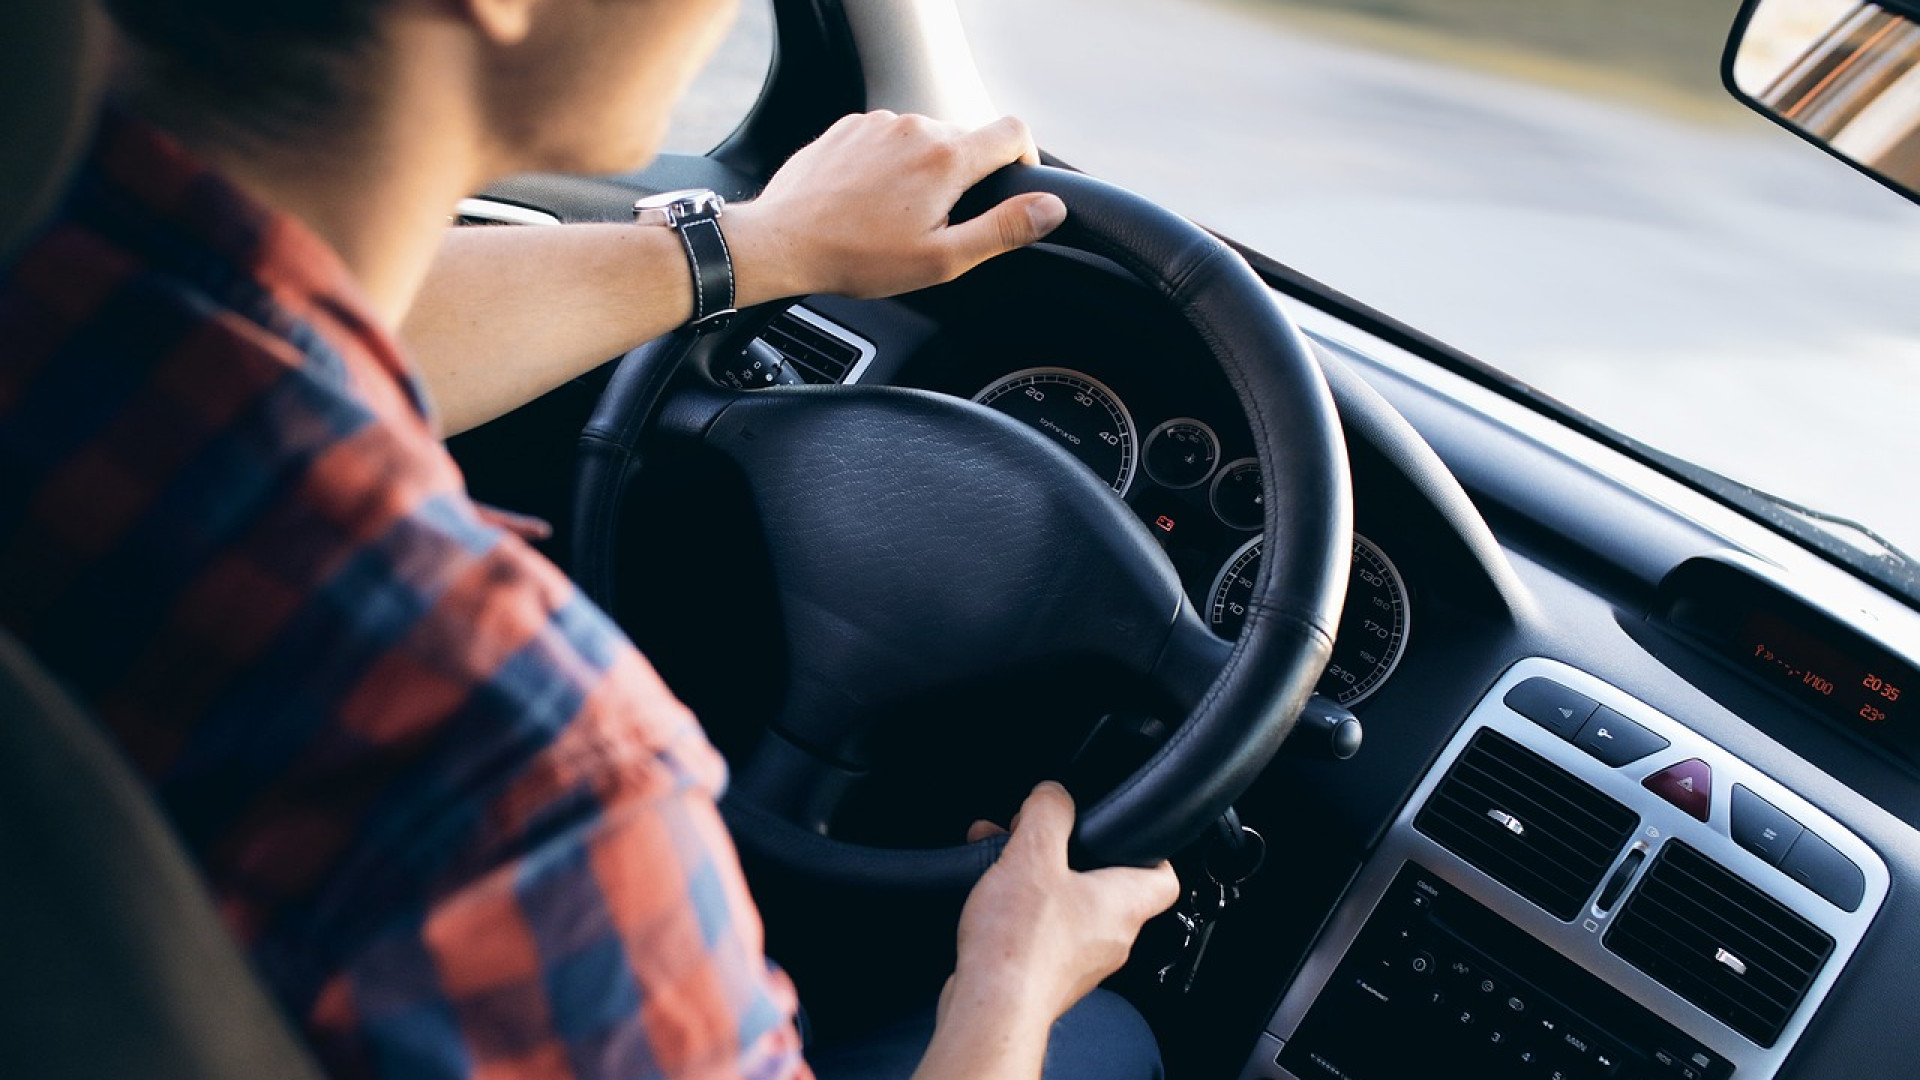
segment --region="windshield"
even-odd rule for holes
[[[1048,0],[965,0],[960,9],[995,103],[1031,122],[1041,145],[1074,165],[1134,188],[1493,365],[1634,438],[1782,498],[1862,523],[1907,551],[1920,553],[1920,504],[1908,473],[1920,458],[1920,211],[1737,105],[1719,85],[1720,53],[1738,5],[1730,0]]]

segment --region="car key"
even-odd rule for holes
[[[1213,888],[1197,887],[1187,894],[1175,916],[1182,928],[1183,940],[1174,958],[1157,972],[1158,981],[1163,985],[1177,984],[1177,991],[1184,995],[1191,991],[1220,915],[1239,895],[1238,888],[1209,880]]]
[[[1183,938],[1174,958],[1157,972],[1157,979],[1163,985],[1177,984],[1178,992],[1184,995],[1191,991],[1220,916],[1241,897],[1241,884],[1253,875],[1264,862],[1265,843],[1259,832],[1239,824],[1237,816],[1227,819],[1232,839],[1221,844],[1204,862],[1207,884],[1197,886],[1186,894],[1175,916],[1181,927]]]

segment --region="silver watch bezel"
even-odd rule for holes
[[[712,189],[683,189],[643,197],[633,202],[634,224],[671,227],[677,228],[684,222],[692,220],[719,219],[725,210],[725,199]]]

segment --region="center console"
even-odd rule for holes
[[[1514,666],[1470,715],[1361,873],[1272,1017],[1242,1072],[1242,1080],[1390,1080],[1436,1074],[1519,1080],[1725,1080],[1773,1077],[1861,939],[1890,887],[1886,866],[1863,842],[1822,812],[1727,751],[1604,682],[1558,662],[1531,658]]]

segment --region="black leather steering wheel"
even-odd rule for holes
[[[1054,657],[1099,657],[1126,666],[1187,715],[1145,765],[1079,816],[1074,846],[1077,865],[1152,865],[1190,842],[1252,782],[1282,744],[1329,657],[1350,564],[1351,499],[1344,443],[1330,394],[1306,342],[1247,264],[1215,237],[1140,197],[1078,173],[1016,165],[987,178],[954,212],[960,219],[1020,192],[1052,191],[1069,206],[1069,218],[1047,241],[1104,256],[1129,270],[1184,318],[1220,366],[1246,412],[1265,482],[1266,551],[1240,639],[1230,645],[1209,632],[1147,529],[1109,488],[1050,439],[993,410],[941,395],[895,388],[787,387],[739,393],[673,377],[696,340],[684,331],[637,349],[622,360],[580,439],[574,575],[596,602],[612,604],[621,499],[653,429],[703,441],[741,467],[775,558],[775,586],[793,661],[781,713],[749,761],[737,765],[724,808],[741,848],[789,869],[857,887],[913,890],[966,887],[993,861],[994,843],[897,852],[829,838],[822,827],[858,767],[859,746],[888,704]]]

